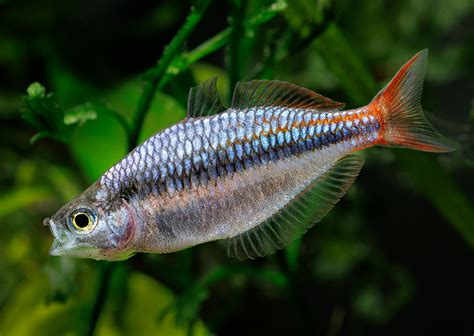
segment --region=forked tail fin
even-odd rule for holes
[[[375,97],[370,104],[369,108],[378,114],[383,116],[383,145],[409,148],[419,150],[431,152],[448,152],[454,150],[434,128],[424,115],[420,102],[421,98],[427,58],[428,50],[424,49],[411,58],[397,73],[393,78]]]

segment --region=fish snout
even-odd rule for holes
[[[60,228],[59,229],[53,220],[49,218],[45,218],[42,224],[48,227],[49,227],[51,233],[54,239],[60,241],[60,242],[64,241],[65,237],[65,235]]]

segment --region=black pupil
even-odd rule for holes
[[[89,224],[89,218],[87,215],[83,213],[80,213],[76,215],[74,219],[75,219],[75,224],[80,228],[84,228],[88,226]]]

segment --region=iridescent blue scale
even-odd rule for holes
[[[254,107],[243,111],[230,109],[218,115],[199,118],[190,118],[155,135],[133,151],[127,159],[115,166],[101,179],[112,191],[125,190],[135,184],[139,184],[143,181],[149,182],[153,180],[158,184],[163,183],[170,192],[214,180],[224,174],[233,174],[272,161],[283,159],[307,151],[316,151],[346,141],[353,146],[359,146],[375,137],[371,136],[381,129],[378,121],[361,110],[357,110],[340,113],[317,112],[303,109],[271,107]],[[195,175],[201,176],[203,170],[209,180],[196,179]],[[184,183],[174,182],[175,177],[189,181]],[[136,174],[137,170],[145,173]],[[342,119],[351,117],[350,121]]]
[[[269,146],[268,137],[265,135],[264,134],[261,138],[262,149],[265,151],[268,151],[269,150]]]

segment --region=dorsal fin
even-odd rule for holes
[[[195,118],[212,115],[219,113],[225,110],[225,107],[222,106],[217,90],[217,77],[211,77],[199,85],[190,89],[188,96],[187,114],[188,118]]]
[[[320,111],[334,111],[342,109],[345,104],[334,101],[308,89],[284,81],[254,80],[249,82],[238,82],[235,88],[232,100],[232,108],[242,110],[253,107],[266,106],[277,106],[317,110]]]
[[[363,164],[363,159],[354,155],[350,155],[337,161],[331,169],[312,183],[301,193],[271,217],[259,225],[243,233],[228,240],[227,251],[229,257],[235,257],[241,260],[248,258],[253,259],[271,254],[285,247],[295,239],[303,234],[311,227],[325,216],[342,197],[357,177]]]

